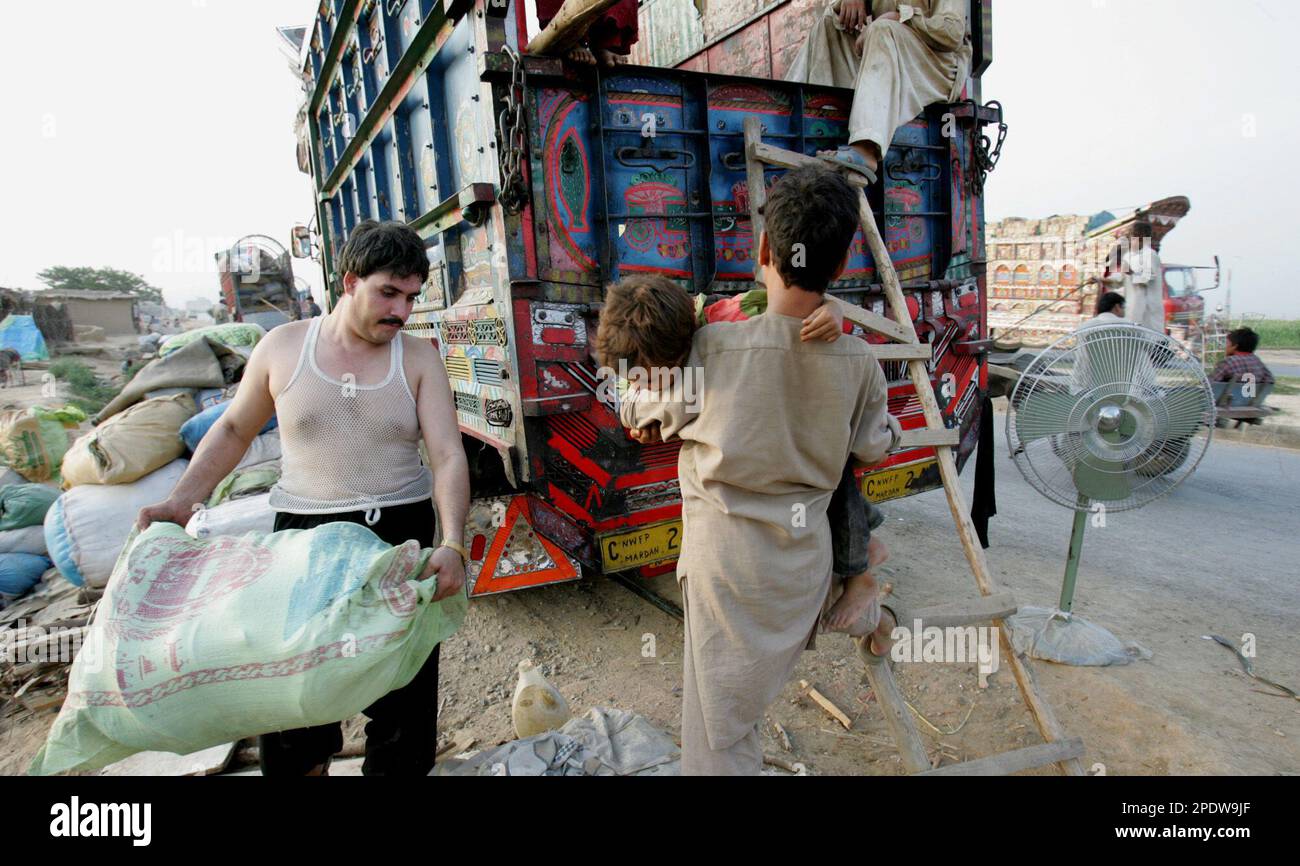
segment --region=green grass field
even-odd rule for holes
[[[1233,320],[1231,327],[1236,328],[1244,326],[1249,327],[1260,335],[1260,349],[1300,349],[1300,320],[1281,320],[1265,319],[1263,320]]]
[[[1282,395],[1293,395],[1300,394],[1300,377],[1277,376],[1275,384],[1272,393]]]

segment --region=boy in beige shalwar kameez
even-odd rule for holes
[[[857,195],[840,176],[819,168],[788,172],[773,188],[766,206],[768,230],[759,240],[759,255],[769,296],[767,312],[748,321],[710,325],[697,331],[685,373],[669,391],[633,390],[620,405],[620,420],[630,428],[659,422],[663,439],[680,436],[679,474],[683,501],[684,534],[678,569],[685,609],[685,649],[682,722],[682,774],[687,775],[754,775],[762,768],[759,722],[788,679],[815,630],[831,585],[832,556],[826,509],[849,455],[868,465],[880,461],[897,441],[897,422],[886,413],[887,390],[882,370],[864,341],[804,342],[799,338],[804,319],[821,304],[824,287],[841,272],[857,221]],[[806,241],[807,268],[792,267],[792,257],[773,254]],[[817,289],[812,292],[792,285],[796,279]]]
[[[849,146],[839,148],[838,160],[867,167],[873,174],[887,153],[896,128],[916,117],[928,104],[959,100],[971,66],[972,48],[966,33],[968,0],[915,0],[909,5],[890,0],[875,0],[869,4],[872,19],[859,33],[845,25],[841,4],[849,0],[833,0],[815,23],[785,78],[790,81],[855,89],[849,124]]]

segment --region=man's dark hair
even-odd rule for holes
[[[788,170],[769,191],[763,212],[773,263],[787,285],[820,294],[825,291],[832,277],[843,261],[859,224],[859,195],[839,173],[827,168],[810,166]]]
[[[399,280],[418,275],[423,283],[428,280],[429,265],[424,243],[416,231],[403,223],[390,221],[381,223],[373,220],[365,220],[355,227],[339,255],[338,271],[341,276],[351,272],[361,279],[380,272],[389,272]]]
[[[1243,327],[1227,333],[1227,340],[1231,342],[1239,351],[1246,353],[1253,353],[1259,345],[1259,335],[1251,329],[1247,327]]]
[[[1125,300],[1122,294],[1115,292],[1106,292],[1099,297],[1096,306],[1096,315],[1113,311],[1115,307],[1124,305]]]

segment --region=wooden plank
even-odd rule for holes
[[[559,54],[571,48],[583,38],[591,24],[605,11],[614,5],[619,0],[566,0],[549,24],[527,45],[527,52],[536,55]]]
[[[939,628],[958,627],[999,620],[1013,614],[1019,609],[1013,595],[1007,592],[975,599],[943,604],[913,610],[909,614],[911,622],[900,624],[910,628],[915,628],[915,624],[919,619],[921,628],[933,626]]]
[[[960,440],[960,431],[955,428],[942,428],[936,429],[919,428],[902,431],[897,451],[913,448],[940,446],[956,446]]]
[[[925,747],[912,719],[893,675],[892,669],[887,661],[882,663],[864,663],[865,671],[896,743],[903,763],[909,773],[918,773],[931,769],[931,764]],[[854,638],[861,647],[862,638]]]
[[[769,165],[786,169],[812,165],[820,166],[824,168],[829,167],[827,162],[816,157],[808,156],[779,148],[760,142],[755,142],[751,148],[747,137],[747,160],[756,160]],[[747,122],[752,119],[758,128],[758,122],[757,118],[746,117]]]
[[[761,144],[761,122],[753,115],[744,117],[743,125],[746,154],[746,174],[752,233],[752,253],[754,260],[754,279],[759,286],[763,286],[762,275],[762,267],[759,262],[759,246],[765,223],[760,211],[766,200],[766,184],[762,163],[753,156],[757,149],[766,146]]]
[[[815,688],[806,680],[800,680],[800,686],[812,700],[836,720],[847,730],[851,729],[851,721],[845,713]]]
[[[992,776],[1007,775],[1052,763],[1058,763],[1081,757],[1084,752],[1083,740],[1077,736],[1068,739],[1036,745],[984,758],[920,772],[918,776]]]
[[[915,360],[930,361],[932,354],[932,349],[930,345],[925,343],[912,344],[896,343],[889,344],[871,344],[871,352],[878,361],[900,361]]]
[[[919,345],[915,331],[904,328],[892,320],[860,306],[846,302],[839,298],[833,298],[845,318],[872,332],[904,344]],[[929,345],[925,354],[920,359],[929,360],[930,356]]]

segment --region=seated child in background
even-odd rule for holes
[[[767,308],[767,290],[756,289],[734,296],[691,296],[677,283],[658,275],[638,275],[609,286],[595,343],[599,362],[617,371],[622,360],[626,369],[672,370],[686,363],[695,329],[716,322],[743,321],[762,314]],[[834,573],[842,579],[843,592],[823,617],[823,630],[861,637],[875,631],[880,620],[881,594],[872,570],[887,560],[888,550],[871,532],[883,522],[885,516],[860,493],[850,459],[826,511],[831,531]],[[803,325],[800,339],[834,341],[847,330],[838,299],[829,298]],[[657,424],[628,433],[642,445],[661,441]],[[654,357],[647,357],[641,346],[654,345]],[[878,638],[877,646],[883,645],[889,635]]]

